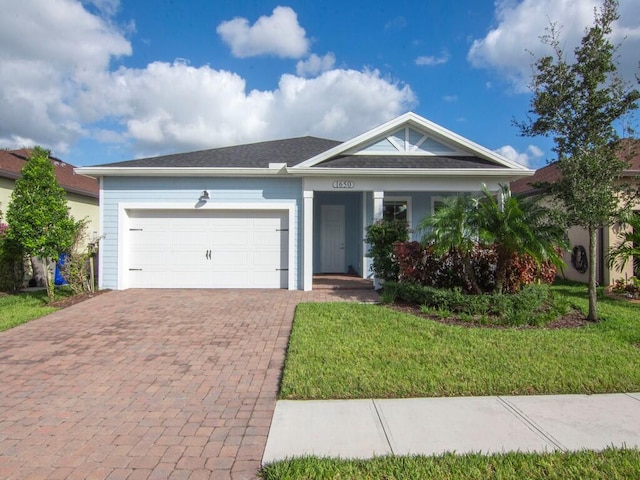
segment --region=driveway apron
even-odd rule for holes
[[[276,401],[277,390],[296,304],[307,301],[375,301],[375,291],[331,291],[304,292],[276,290],[130,290],[109,292],[0,334],[0,478],[32,479],[144,479],[255,478],[263,454]]]

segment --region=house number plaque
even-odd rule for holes
[[[355,184],[353,181],[345,180],[335,180],[337,181],[333,181],[332,185],[334,189],[350,189],[354,188]]]

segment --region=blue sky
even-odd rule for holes
[[[568,52],[577,44],[585,26],[591,23],[598,0],[485,0],[372,2],[368,1],[310,1],[51,0],[0,0],[4,25],[0,32],[0,149],[39,144],[51,149],[53,154],[75,165],[92,165],[147,156],[306,135],[345,140],[409,110],[534,169],[554,158],[549,139],[520,137],[511,119],[525,119],[531,99],[527,86],[534,56],[542,53],[539,37],[552,19],[562,26],[563,42]],[[621,74],[630,82],[635,81],[640,43],[640,1],[622,0],[614,41],[625,40],[620,51]]]

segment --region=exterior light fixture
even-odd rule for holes
[[[200,196],[199,200],[202,201],[206,201],[210,199],[210,196],[208,191],[206,190],[204,190]]]

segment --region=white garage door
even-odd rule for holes
[[[127,271],[129,288],[288,288],[288,213],[283,211],[198,211],[130,210],[129,215],[129,228],[128,235],[129,255]]]

